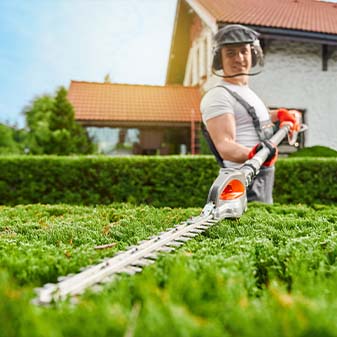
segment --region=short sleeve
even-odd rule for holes
[[[234,110],[235,100],[226,90],[220,87],[215,87],[208,91],[203,97],[200,105],[200,109],[202,114],[203,121],[206,125],[208,120],[216,117],[226,113],[234,114]]]

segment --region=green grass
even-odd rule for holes
[[[174,253],[162,255],[156,263],[145,268],[143,272],[131,277],[126,275],[109,284],[99,293],[89,291],[79,298],[76,306],[68,302],[59,303],[47,308],[34,306],[31,301],[34,296],[33,289],[49,282],[55,282],[58,276],[78,271],[82,267],[96,262],[194,215],[198,215],[201,209],[176,209],[114,204],[109,206],[87,207],[60,205],[32,205],[0,208],[0,336],[209,336],[337,336],[337,207],[318,205],[264,205],[255,203],[249,205],[248,211],[238,220],[225,220],[187,243]],[[95,245],[116,242],[116,247],[104,250],[94,250]]]

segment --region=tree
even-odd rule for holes
[[[0,124],[0,154],[19,154],[23,152],[22,146],[20,146],[20,143],[16,141],[16,130],[6,125]]]
[[[46,95],[38,98],[28,107],[24,111],[25,116],[29,133],[29,144],[30,152],[34,154],[57,154],[61,155],[78,154],[86,154],[93,153],[96,149],[92,140],[85,129],[75,121],[74,110],[67,98],[67,90],[62,86],[56,93],[55,98]]]
[[[50,145],[51,141],[51,132],[49,126],[49,122],[52,111],[54,104],[54,98],[48,95],[44,95],[35,99],[30,106],[28,106],[24,109],[23,114],[25,115],[26,123],[28,129],[27,146],[29,147],[30,153],[35,154],[40,154],[49,153],[48,149]]]
[[[66,155],[74,153],[87,154],[94,152],[95,147],[86,130],[75,121],[75,116],[73,108],[67,97],[67,90],[62,86],[57,92],[49,121],[49,128],[52,133],[52,141],[50,145],[50,153]]]

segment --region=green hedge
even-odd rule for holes
[[[320,203],[327,204],[337,204],[337,158],[307,158],[293,158],[281,159],[277,161],[274,194],[274,201],[282,203],[291,203],[316,204]]]
[[[290,154],[288,155],[291,157],[333,157],[337,158],[337,151],[331,148],[323,146],[316,145],[316,146],[309,147],[305,147],[301,149]]]
[[[50,204],[58,203],[79,204],[108,204],[115,202],[147,203],[156,206],[185,207],[202,207],[206,200],[210,186],[216,177],[219,169],[212,156],[127,157],[115,158],[99,156],[95,157],[20,156],[12,157],[0,157],[0,203],[8,205],[37,203]],[[288,203],[304,203],[308,204],[319,203],[332,204],[337,202],[337,158],[326,159],[320,158],[288,158],[278,160],[274,196],[275,202]]]
[[[19,157],[0,157],[0,199],[3,204],[58,203],[81,204],[108,204],[114,202],[146,203],[158,206],[184,207],[194,205],[202,205],[207,198],[208,190],[218,171],[218,167],[212,157],[192,157],[188,156],[152,157],[145,156],[114,158],[102,156],[88,157],[25,156]]]
[[[336,235],[337,205],[266,205],[253,203],[241,218],[234,221],[225,219],[171,253],[162,254],[156,262],[134,276],[122,275],[108,283],[98,293],[90,290],[77,298],[76,304],[66,301],[46,307],[34,306],[31,302],[35,295],[32,288],[56,282],[58,276],[76,273],[82,268],[113,256],[127,247],[155,235],[192,216],[201,213],[197,208],[157,208],[145,205],[135,206],[123,203],[119,204],[92,206],[56,205],[23,205],[12,207],[2,206],[0,214],[0,337],[7,337],[159,337],[332,337],[337,335],[337,239]],[[96,250],[95,245],[116,243],[111,249]]]

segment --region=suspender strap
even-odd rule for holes
[[[266,137],[264,133],[261,128],[260,122],[256,114],[255,108],[252,106],[246,101],[237,93],[231,90],[227,87],[222,85],[217,85],[217,87],[221,87],[223,88],[230,94],[246,109],[248,113],[251,117],[252,118],[254,127],[261,142],[262,141],[266,139]]]
[[[207,130],[204,124],[202,122],[201,126],[201,129],[207,143],[211,151],[215,157],[220,167],[224,167],[223,159],[222,158],[216,148],[212,140],[210,135]]]
[[[239,102],[246,110],[251,117],[253,122],[254,127],[256,131],[260,141],[263,141],[267,139],[267,138],[264,132],[262,131],[260,122],[256,114],[255,108],[252,106],[237,93],[222,85],[217,85],[217,87],[222,87]],[[206,141],[207,141],[209,147],[211,151],[215,157],[220,167],[225,167],[223,161],[223,160],[216,148],[212,140],[210,135],[207,130],[206,126],[202,123],[201,125],[201,129]]]

